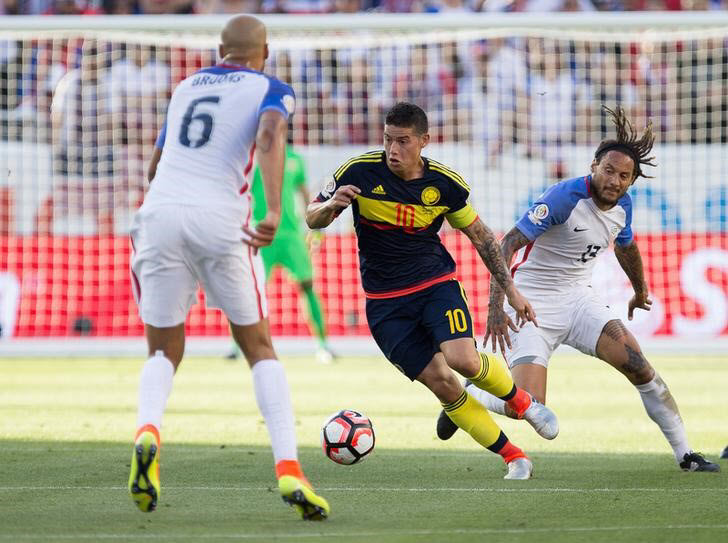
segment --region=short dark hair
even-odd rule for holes
[[[389,110],[386,116],[385,123],[387,125],[401,127],[405,128],[409,127],[413,127],[418,135],[426,134],[429,128],[427,116],[423,109],[414,104],[406,102],[399,102]]]
[[[639,177],[651,178],[652,176],[645,175],[640,166],[647,165],[655,167],[654,156],[647,156],[651,153],[655,137],[653,133],[651,120],[650,119],[639,139],[636,132],[621,106],[617,106],[616,112],[603,105],[601,109],[609,115],[617,130],[617,139],[607,139],[602,141],[595,152],[595,159],[597,164],[607,152],[614,150],[621,152],[632,158],[634,165],[633,175],[635,179]]]

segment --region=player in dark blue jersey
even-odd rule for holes
[[[554,414],[516,387],[502,364],[492,355],[478,353],[474,343],[472,321],[463,289],[455,278],[455,262],[442,244],[437,233],[445,219],[468,236],[493,276],[503,288],[510,303],[518,315],[514,328],[527,321],[535,321],[535,315],[529,303],[514,286],[495,237],[468,202],[469,188],[461,176],[444,165],[421,156],[421,151],[429,141],[427,117],[424,111],[414,104],[398,103],[387,113],[384,130],[384,150],[367,153],[351,159],[336,170],[333,178],[307,209],[306,220],[310,228],[325,228],[348,206],[352,206],[358,244],[362,282],[367,298],[366,308],[368,324],[375,340],[388,359],[410,379],[420,381],[438,397],[449,417],[483,446],[501,455],[508,466],[507,479],[529,479],[532,471],[531,463],[522,450],[510,443],[485,409],[466,392],[452,369],[471,380],[475,385],[501,398],[529,422],[536,420],[544,437],[554,438],[559,428]]]

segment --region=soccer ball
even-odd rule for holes
[[[351,410],[342,410],[326,419],[321,431],[321,444],[325,455],[334,462],[345,465],[355,464],[370,454],[374,447],[375,441],[374,428],[369,418],[358,412]]]

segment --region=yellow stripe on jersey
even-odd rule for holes
[[[473,223],[478,216],[474,208],[468,203],[464,207],[457,211],[446,214],[446,219],[453,228],[464,228]]]
[[[446,171],[463,183],[467,184],[465,180],[458,172],[451,168],[437,161],[428,158],[429,163],[434,166],[441,169]]]
[[[428,206],[413,204],[408,204],[391,201],[373,199],[357,195],[357,199],[360,216],[369,220],[412,228],[421,228],[430,226],[441,214],[446,213],[449,208],[445,206]]]
[[[463,177],[456,172],[445,166],[428,158],[429,162],[429,168],[434,171],[441,173],[455,182],[466,190],[470,192],[470,189]]]
[[[381,157],[382,151],[374,151],[357,156],[350,159],[341,166],[339,168],[334,174],[334,178],[338,180],[338,179],[352,164],[360,162],[377,162],[381,161]]]

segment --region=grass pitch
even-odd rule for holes
[[[504,466],[500,458],[479,448],[461,431],[449,442],[439,442],[433,432],[439,405],[421,385],[411,384],[381,358],[346,358],[331,366],[320,366],[305,356],[284,359],[294,399],[302,463],[310,479],[333,506],[329,521],[305,524],[281,501],[275,485],[266,429],[256,407],[249,369],[242,363],[189,357],[180,368],[165,417],[162,456],[162,494],[157,512],[145,515],[136,509],[126,491],[141,359],[48,360],[0,359],[0,541],[99,541],[206,542],[241,541],[448,542],[497,540],[550,542],[651,541],[709,542],[728,541],[728,461],[720,474],[680,472],[656,426],[647,418],[636,391],[619,374],[598,361],[579,355],[558,355],[550,367],[549,404],[560,417],[561,433],[553,443],[541,440],[525,422],[496,418],[512,440],[530,453],[536,468],[532,481],[503,481]],[[728,412],[728,358],[651,358],[669,385],[682,411],[693,446],[714,460],[728,441],[725,419]],[[327,415],[345,407],[361,410],[374,420],[377,442],[373,455],[361,464],[345,468],[326,459],[318,447],[320,425]]]

